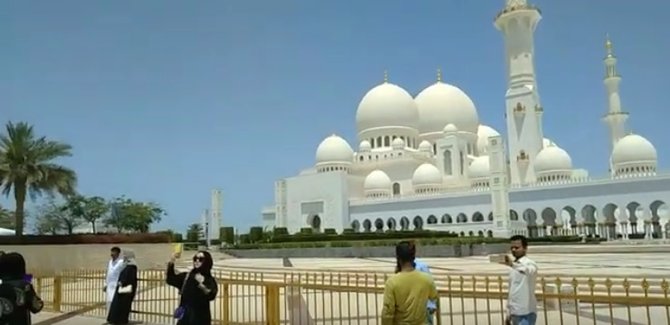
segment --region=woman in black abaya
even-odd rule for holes
[[[122,263],[126,264],[119,276],[119,278],[115,293],[111,304],[107,318],[107,323],[113,325],[122,325],[129,324],[129,317],[131,310],[132,303],[135,297],[137,290],[138,279],[137,276],[138,269],[135,260],[135,255],[132,251],[126,250],[122,250],[123,259]]]
[[[199,251],[193,258],[193,270],[186,272],[176,273],[174,263],[179,254],[175,254],[168,265],[166,277],[167,284],[180,290],[180,300],[178,308],[175,310],[174,317],[178,320],[177,325],[211,325],[211,317],[210,302],[216,298],[218,291],[218,286],[211,274],[213,263],[211,255],[205,251]]]
[[[21,325],[31,325],[31,314],[35,314],[41,311],[44,306],[43,302],[35,291],[31,283],[33,277],[26,273],[26,264],[22,255],[18,253],[7,253],[0,256],[0,324]]]

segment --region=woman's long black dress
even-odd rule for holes
[[[128,324],[132,303],[135,297],[137,290],[138,279],[137,278],[137,265],[127,265],[119,275],[119,280],[110,308],[107,318],[107,323],[115,325]],[[119,289],[128,285],[132,286],[131,293],[119,293]]]
[[[4,279],[0,286],[0,325],[28,325],[32,324],[31,319],[31,313],[37,313],[41,311],[44,306],[43,302],[36,292],[31,284],[23,280],[18,280]]]
[[[203,290],[198,287],[198,283],[195,279],[195,275],[198,274],[198,270],[194,270],[188,273],[184,272],[176,274],[174,264],[170,263],[167,270],[166,280],[167,284],[184,291],[181,292],[179,305],[186,309],[184,315],[177,323],[177,325],[211,325],[211,317],[210,302],[216,298],[218,291],[218,286],[215,279],[209,273],[203,274],[204,278],[203,284],[210,292],[206,294]]]

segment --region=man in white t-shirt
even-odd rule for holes
[[[509,286],[507,309],[506,324],[515,325],[535,325],[537,317],[537,301],[535,295],[536,280],[538,267],[535,262],[526,256],[528,245],[527,238],[521,235],[515,235],[510,238],[511,243],[511,252],[514,258],[505,255],[505,261],[501,263],[510,267],[508,288]]]

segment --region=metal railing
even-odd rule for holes
[[[384,284],[390,273],[321,272],[269,272],[259,273],[216,270],[215,274],[219,287],[218,297],[212,304],[213,324],[295,324],[299,325],[328,324],[380,324]],[[538,324],[670,324],[670,284],[665,278],[622,278],[546,276],[538,278],[536,294],[538,301]],[[501,276],[442,273],[435,273],[434,277],[440,296],[435,324],[463,325],[470,324],[486,325],[503,323],[507,292],[507,279]],[[47,308],[57,312],[70,312],[90,316],[105,317],[104,284],[104,271],[71,271],[48,277],[36,277],[35,285]],[[133,319],[147,323],[169,324],[174,323],[171,316],[178,300],[177,289],[165,285],[163,270],[144,270],[139,273],[140,285],[133,306]]]

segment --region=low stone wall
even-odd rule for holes
[[[291,248],[269,249],[227,249],[224,252],[230,255],[241,258],[280,258],[284,257],[293,258],[368,258],[395,257],[394,246],[381,246],[379,247],[334,247],[312,248]],[[423,257],[449,257],[480,256],[503,253],[509,250],[509,244],[476,244],[472,245],[449,245],[419,246],[419,254]]]
[[[24,256],[29,270],[42,273],[46,275],[65,270],[90,269],[106,270],[110,256],[110,249],[115,246],[134,251],[138,266],[143,269],[164,268],[173,251],[173,244],[165,243],[163,244],[88,244],[66,245],[0,245],[0,250],[7,252],[19,252]]]

